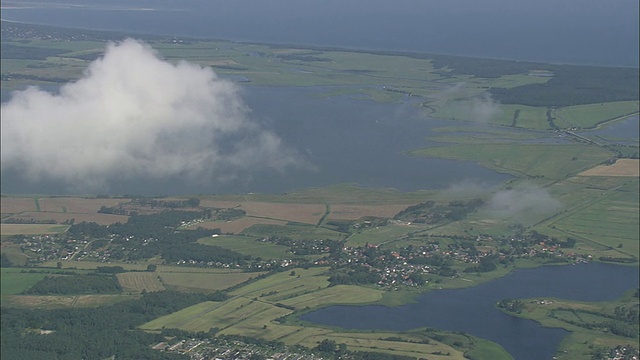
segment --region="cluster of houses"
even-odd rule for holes
[[[67,260],[75,258],[79,254],[81,254],[88,241],[82,240],[67,239],[63,240],[54,235],[36,235],[38,236],[24,237],[20,245],[20,248],[22,252],[28,255],[27,259],[29,264],[34,264],[54,260]]]
[[[419,246],[410,245],[406,247],[390,250],[381,245],[369,244],[357,247],[345,246],[343,242],[332,240],[302,240],[282,239],[277,237],[265,238],[257,241],[271,242],[289,246],[298,251],[289,259],[264,259],[249,261],[245,264],[198,261],[190,259],[183,259],[173,264],[187,266],[228,268],[263,271],[304,266],[330,266],[334,268],[361,267],[378,275],[377,285],[384,287],[409,286],[413,287],[422,286],[434,277],[425,275],[431,274],[446,277],[456,277],[467,267],[473,267],[481,263],[485,257],[490,257],[497,262],[506,263],[518,258],[539,257],[555,261],[572,261],[579,262],[590,261],[589,257],[577,253],[564,242],[549,238],[539,233],[497,237],[483,236],[444,240],[433,237]],[[152,238],[136,241],[129,237],[112,234],[104,239],[89,239],[77,240],[66,235],[42,235],[22,238],[21,250],[29,256],[31,264],[47,261],[72,260],[89,260],[103,262],[117,261],[122,258],[124,253],[134,251],[157,240]],[[325,255],[321,259],[312,260],[299,256],[308,254]]]
[[[617,346],[609,350],[609,354],[607,360],[640,360],[640,350],[630,345],[625,346]]]
[[[214,341],[206,339],[187,339],[178,341],[173,343],[163,342],[156,344],[152,348],[157,350],[182,354],[189,355],[191,360],[250,360],[254,359],[275,360],[322,360],[322,358],[310,353],[289,352],[285,349],[274,350],[266,346],[260,346],[253,344],[248,344],[238,340],[230,341],[222,341],[218,340]]]

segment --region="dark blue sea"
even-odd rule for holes
[[[105,0],[77,0],[45,2],[14,0],[3,2],[2,19],[25,22],[71,27],[221,39],[238,41],[342,47],[360,49],[405,51],[544,62],[638,67],[639,39],[639,2],[635,0],[542,0],[532,1],[510,0],[274,0]]]

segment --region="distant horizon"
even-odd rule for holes
[[[268,45],[278,47],[325,51],[342,51],[374,54],[379,55],[424,55],[445,56],[474,59],[519,62],[537,64],[597,67],[628,68],[640,69],[640,64],[626,66],[624,65],[612,65],[592,63],[570,63],[547,61],[538,61],[513,58],[506,58],[482,56],[465,55],[452,53],[447,53],[427,52],[415,50],[388,50],[338,46],[320,45],[311,45],[291,43],[280,43],[253,41],[245,41],[220,38],[197,37],[166,34],[158,34],[138,32],[128,32],[112,29],[102,29],[71,27],[60,25],[53,25],[29,22],[17,21],[0,18],[0,22],[14,23],[18,24],[49,27],[81,31],[92,31],[127,35],[131,35],[132,38],[150,36],[172,37],[205,41],[217,41],[253,45]]]
[[[467,0],[452,3],[438,0],[425,3],[406,0],[389,4],[383,1],[374,1],[363,8],[356,0],[341,2],[331,1],[320,4],[308,1],[281,0],[271,3],[252,0],[242,0],[231,3],[221,2],[169,1],[158,4],[138,0],[134,4],[114,2],[110,5],[81,1],[82,7],[53,7],[49,3],[47,8],[3,8],[2,20],[89,30],[117,31],[138,34],[176,36],[253,43],[314,47],[326,47],[374,51],[392,51],[559,64],[628,67],[638,68],[638,2],[620,1],[613,4],[599,0],[570,0],[559,4],[548,1],[536,4],[514,3],[504,0],[491,0],[480,4]],[[136,11],[142,7],[156,11]],[[12,1],[17,4],[30,2]]]

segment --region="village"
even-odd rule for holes
[[[151,347],[156,350],[187,355],[193,360],[322,360],[323,358],[314,354],[308,349],[298,347],[295,351],[289,349],[285,346],[281,344],[270,344],[266,343],[258,344],[248,343],[238,339],[229,340],[223,337],[197,339],[195,338],[180,339],[174,337],[172,341],[161,342]]]
[[[492,271],[501,266],[506,267],[520,259],[536,259],[543,263],[550,262],[586,262],[591,260],[590,256],[582,255],[572,250],[575,240],[561,241],[534,232],[497,238],[489,236],[457,239],[453,241],[432,237],[422,245],[387,249],[384,245],[368,244],[361,246],[346,246],[344,241],[322,239],[296,240],[281,237],[259,238],[255,242],[271,242],[290,247],[291,259],[249,259],[243,262],[184,258],[173,261],[165,261],[165,265],[224,268],[252,271],[281,271],[298,267],[327,266],[333,269],[334,274],[346,273],[363,275],[347,277],[333,276],[334,285],[342,283],[375,284],[380,287],[390,289],[400,286],[420,287],[432,282],[439,283],[444,278],[460,277],[462,273]],[[50,261],[95,261],[109,264],[121,262],[134,263],[145,260],[144,251],[148,245],[157,242],[156,238],[138,238],[134,235],[108,234],[97,238],[82,238],[66,234],[13,237],[13,241],[19,243],[21,251],[28,257],[27,266],[35,266]],[[315,255],[311,259],[307,255]]]

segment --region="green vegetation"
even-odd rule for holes
[[[475,360],[490,359],[506,359],[504,360],[512,359],[512,356],[505,350],[500,346],[492,342],[482,339],[476,339],[473,348],[465,353],[465,357],[469,359]]]
[[[640,234],[637,224],[640,200],[637,192],[630,192],[621,187],[601,194],[599,197],[590,200],[574,210],[558,216],[552,220],[547,225],[568,235],[573,236],[599,244],[618,253],[617,257],[628,257],[637,258],[640,248],[639,238]],[[630,186],[638,186],[638,179],[628,182]]]
[[[460,120],[469,122],[488,123],[504,126],[532,129],[548,129],[549,125],[546,114],[547,109],[543,107],[536,107],[521,105],[498,104],[484,103],[478,99],[474,100],[463,99],[448,101],[431,115],[440,118],[455,120]],[[486,112],[482,112],[483,106],[491,106],[486,108]]]
[[[18,268],[11,268],[1,267],[1,288],[0,293],[3,295],[14,295],[22,293],[47,276],[46,274],[38,273],[30,273]]]
[[[51,294],[55,295],[66,294],[102,294],[117,293],[121,292],[121,288],[115,276],[79,275],[62,275],[58,276],[46,276],[23,293],[28,294],[47,295]]]
[[[38,310],[1,307],[1,344],[0,349],[2,358],[10,359],[19,358],[41,359],[63,358],[81,358],[102,359],[112,356],[127,358],[162,359],[184,359],[182,356],[154,351],[149,347],[158,337],[133,329],[138,325],[151,319],[205,300],[207,296],[173,292],[159,292],[145,294],[141,299],[118,303],[114,305],[95,308],[64,310]]]
[[[574,106],[565,107],[554,111],[554,115],[570,124],[571,127],[586,128],[592,128],[604,122],[632,114],[637,114],[639,110],[638,105],[638,101],[627,101],[625,102],[617,102],[594,104]]]
[[[522,144],[514,147],[510,144],[459,144],[454,146],[441,146],[412,151],[411,154],[422,156],[445,158],[460,160],[471,160],[498,171],[512,174],[516,176],[532,179],[541,179],[542,181],[559,180],[578,173],[603,162],[612,156],[611,152],[598,147],[580,144],[560,145]]]
[[[260,257],[267,259],[284,259],[291,256],[287,246],[279,245],[268,242],[259,241],[255,236],[233,235],[219,235],[221,236],[199,239],[198,243],[206,245],[212,245],[224,248],[243,254],[248,255],[255,258]]]
[[[321,227],[318,227],[314,225],[300,224],[290,224],[285,226],[265,224],[256,224],[242,231],[243,235],[259,237],[267,237],[271,236],[278,237],[285,237],[295,239],[320,239],[341,240],[344,238],[344,234]]]
[[[639,333],[639,315],[638,289],[628,291],[623,297],[613,301],[593,303],[568,301],[559,299],[510,299],[499,302],[497,306],[506,312],[537,321],[544,326],[564,328],[572,333],[563,341],[555,356],[559,359],[597,358],[598,353],[607,353],[618,344],[623,346],[627,344],[637,344]]]
[[[351,235],[347,240],[346,245],[356,247],[368,244],[380,244],[404,237],[408,234],[424,228],[418,226],[404,225],[397,225],[391,224],[391,225],[362,230]]]
[[[216,274],[217,273],[197,273],[191,272],[186,269],[182,272],[162,272],[158,275],[163,285],[168,289],[172,290],[196,292],[208,292],[226,289],[243,283],[258,276],[262,273],[233,272]]]

